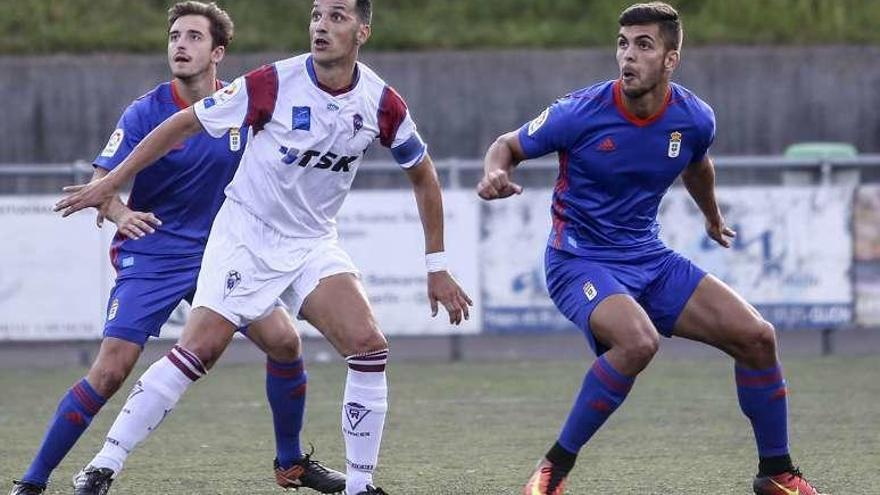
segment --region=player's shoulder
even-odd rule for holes
[[[561,97],[554,102],[555,111],[567,116],[583,121],[583,117],[608,107],[613,103],[613,96],[612,89],[613,81],[605,81],[573,91]]]
[[[165,106],[174,105],[170,82],[164,82],[159,84],[151,90],[136,98],[129,104],[124,113],[126,120],[132,123],[136,122],[147,123],[153,120],[158,119],[164,120]]]
[[[710,105],[689,89],[677,83],[671,83],[671,103],[682,108],[686,112],[692,115],[697,122],[701,123],[709,121],[714,122],[714,111]]]

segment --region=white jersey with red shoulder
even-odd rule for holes
[[[402,97],[365,64],[357,63],[352,85],[340,91],[333,91],[321,85],[316,76],[311,55],[305,54],[264,66],[238,78],[225,88],[195,104],[194,110],[204,129],[213,136],[223,135],[232,126],[250,125],[250,135],[238,170],[225,192],[227,198],[237,202],[285,236],[301,238],[331,238],[336,236],[335,219],[367,149],[376,138],[388,149],[400,167],[408,168],[420,162],[428,150],[419,134]]]

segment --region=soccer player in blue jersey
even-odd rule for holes
[[[237,169],[245,144],[247,128],[232,128],[223,137],[213,138],[204,132],[184,141],[148,170],[136,175],[127,206],[116,200],[101,213],[119,226],[111,248],[112,262],[118,273],[115,286],[110,294],[103,340],[97,357],[87,375],[66,392],[50,422],[44,440],[26,474],[13,487],[10,495],[30,495],[43,493],[51,473],[69,451],[107,400],[117,391],[132,369],[150,335],[154,337],[183,298],[191,302],[211,224],[224,198],[223,190]],[[119,164],[150,131],[174,113],[215,92],[222,84],[216,79],[216,69],[234,32],[229,15],[212,3],[182,2],[169,9],[168,61],[174,78],[131,103],[103,151],[95,160],[95,177],[102,177]],[[301,452],[299,438],[305,406],[306,375],[300,353],[300,340],[287,314],[278,307],[269,316],[249,326],[246,335],[267,353],[266,391],[273,415],[276,441],[276,482],[285,487],[308,486],[324,493],[337,493],[345,488],[345,476],[323,467]],[[119,469],[86,468],[74,480],[76,494],[105,493]],[[167,356],[180,362],[193,361],[186,350],[175,347]],[[204,373],[196,367],[191,373]]]
[[[618,79],[594,85],[563,97],[519,130],[500,136],[485,154],[485,174],[478,186],[479,196],[489,201],[520,193],[523,188],[510,179],[515,166],[521,161],[557,151],[560,165],[552,203],[552,227],[545,258],[547,284],[551,298],[562,313],[583,331],[598,356],[587,375],[556,443],[548,451],[522,492],[528,495],[559,495],[580,449],[623,402],[639,373],[648,365],[658,349],[660,335],[685,337],[717,347],[734,358],[739,405],[753,425],[759,457],[759,472],[752,486],[757,495],[817,495],[816,491],[792,464],[788,447],[786,386],[778,359],[774,327],[729,287],[669,248],[658,237],[657,209],[663,196],[678,176],[705,216],[707,235],[726,248],[735,234],[726,224],[715,199],[713,162],[707,153],[716,133],[713,110],[686,88],[669,81],[680,60],[682,29],[677,11],[663,2],[632,5],[620,15],[617,42]]]

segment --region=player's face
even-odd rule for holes
[[[219,46],[214,49],[212,37],[210,33],[210,22],[206,17],[198,15],[189,15],[178,18],[170,28],[168,38],[168,59],[172,74],[176,78],[186,80],[204,73],[212,68],[223,56],[224,48]]]
[[[618,35],[616,56],[620,72],[620,77],[623,93],[630,98],[638,98],[658,87],[660,83],[668,81],[678,61],[679,56],[677,50],[668,50],[659,34],[659,25],[655,24],[644,25],[622,26]]]
[[[312,55],[316,62],[324,64],[331,64],[345,60],[356,59],[359,46],[366,42],[370,33],[370,26],[362,23],[356,12],[356,0],[315,0],[311,14],[311,20],[309,29]]]

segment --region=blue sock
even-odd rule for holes
[[[565,449],[574,454],[578,452],[625,399],[634,382],[634,378],[622,375],[610,365],[604,356],[600,356],[586,375],[580,392],[576,399],[568,418],[559,436],[558,443]]]
[[[48,429],[41,445],[32,463],[21,480],[41,486],[45,486],[51,473],[66,455],[89,425],[92,419],[106,402],[90,385],[84,377],[72,387],[61,400],[55,413],[49,424]]]
[[[299,437],[303,422],[305,411],[307,372],[305,372],[303,362],[301,358],[291,363],[279,363],[267,358],[266,392],[273,415],[273,420],[275,433],[277,458],[282,469],[287,469],[302,458],[302,454]]]
[[[742,411],[748,417],[752,424],[760,457],[767,457],[780,456],[789,454],[787,427],[787,411],[786,386],[783,376],[781,366],[777,364],[774,368],[762,370],[752,370],[736,365],[735,374],[739,401]]]

